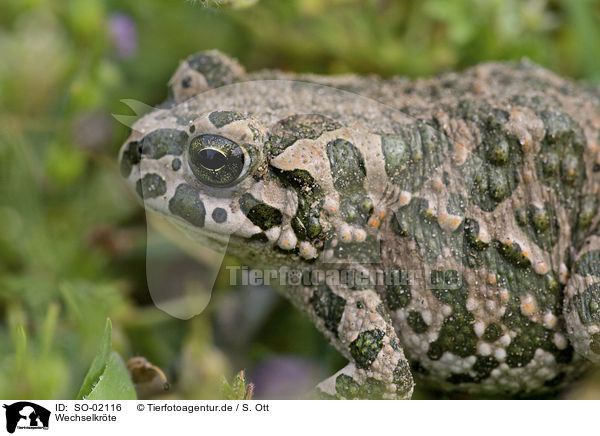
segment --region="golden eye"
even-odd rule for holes
[[[217,187],[226,187],[240,180],[246,174],[249,164],[247,154],[244,149],[234,142],[222,136],[212,135],[207,134],[196,137],[191,142],[188,152],[190,167],[192,171],[199,181],[207,185]]]

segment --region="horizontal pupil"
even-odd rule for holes
[[[200,161],[201,165],[208,169],[216,170],[222,167],[227,163],[227,159],[225,155],[221,152],[215,149],[205,148],[200,153]]]

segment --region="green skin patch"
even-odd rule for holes
[[[436,274],[431,279],[433,293],[438,300],[452,307],[452,314],[444,320],[437,340],[430,344],[428,355],[432,360],[437,360],[441,358],[444,352],[449,352],[461,357],[467,357],[475,354],[476,350],[477,338],[473,328],[474,316],[466,309],[466,298],[468,291],[464,284],[464,279],[458,279],[458,273],[454,271],[444,273],[445,280],[442,284],[439,281],[440,274]]]
[[[571,345],[560,351],[552,341],[553,330],[544,328],[543,326],[528,319],[517,312],[516,301],[509,303],[515,307],[509,307],[511,316],[504,315],[503,320],[504,324],[509,328],[519,333],[511,342],[506,351],[507,353],[506,363],[511,367],[516,368],[522,367],[531,362],[534,357],[535,352],[538,348],[553,354],[556,360],[561,363],[568,363],[572,361],[574,352]]]
[[[340,374],[336,379],[335,386],[337,397],[350,400],[353,399],[382,399],[386,389],[385,385],[379,380],[372,378],[367,378],[363,384],[360,384],[351,377],[345,374]]]
[[[381,146],[385,162],[385,171],[390,180],[402,190],[411,191],[417,190],[426,178],[432,174],[433,170],[439,167],[447,157],[451,146],[446,136],[437,129],[427,124],[422,120],[418,120],[414,127],[403,129],[400,134],[381,134]]]
[[[186,132],[174,129],[158,129],[145,136],[141,142],[142,148],[142,154],[145,158],[154,159],[159,159],[167,154],[177,156],[183,154],[183,148],[187,141],[188,137]]]
[[[500,338],[502,334],[502,330],[500,326],[496,323],[491,323],[493,324],[488,325],[485,330],[483,335],[483,339],[488,343],[492,343],[496,341]]]
[[[583,254],[577,262],[575,266],[575,271],[580,275],[584,277],[587,275],[591,275],[593,276],[600,277],[600,250],[594,250]]]
[[[410,237],[416,242],[426,262],[433,264],[442,253],[444,248],[449,248],[453,256],[460,258],[460,254],[462,249],[462,238],[459,232],[448,233],[441,229],[435,216],[431,214],[427,200],[420,198],[413,198],[409,204],[400,208],[392,215],[391,222],[391,227],[393,232],[402,237]]]
[[[336,383],[335,388],[338,395],[343,398],[348,399],[353,399],[360,398],[361,388],[360,384],[351,377],[345,374],[340,374],[336,379]]]
[[[558,241],[559,231],[557,219],[555,215],[551,214],[552,209],[547,202],[542,208],[532,204],[520,207],[515,213],[517,222],[527,233],[530,238],[535,241],[537,245],[547,250],[552,249]]]
[[[366,175],[364,160],[360,152],[355,146],[345,139],[337,139],[327,144],[326,149],[330,165],[334,186],[338,192],[343,193],[364,190],[363,186]]]
[[[581,320],[584,325],[596,324],[600,323],[600,283],[593,284],[587,288],[580,294],[575,297],[574,301],[574,305]]]
[[[309,239],[313,240],[320,236],[322,228],[319,219],[324,198],[321,188],[307,171],[300,169],[292,171],[279,171],[275,172],[282,178],[283,183],[293,188],[298,194],[298,208],[295,216],[292,220],[292,227],[298,239],[303,240]]]
[[[576,228],[577,211],[580,207],[581,189],[585,176],[585,172],[581,158],[585,142],[585,137],[581,128],[568,114],[561,112],[544,110],[539,113],[546,128],[546,134],[543,139],[540,159],[537,160],[537,173],[542,183],[555,189],[568,211],[571,225]],[[580,243],[584,236],[583,232],[577,231],[573,233],[574,244]]]
[[[341,210],[346,222],[360,225],[364,225],[373,209],[373,203],[367,194],[364,188],[364,183],[366,176],[365,166],[363,157],[358,149],[348,141],[343,139],[337,139],[327,144],[326,149],[333,178],[333,183],[336,190],[340,193],[341,203]]]
[[[166,183],[163,178],[159,175],[154,173],[147,174],[141,179],[136,183],[136,191],[140,197],[146,199],[155,198],[161,196],[165,194],[167,189],[166,187]]]
[[[399,280],[400,284],[394,285],[388,285],[385,293],[384,300],[387,306],[390,310],[394,311],[398,309],[406,307],[412,300],[412,295],[409,284],[403,284],[402,275],[406,275],[406,271],[401,270]]]
[[[269,229],[282,223],[282,213],[277,209],[260,202],[249,194],[244,194],[239,201],[240,207],[242,211],[248,218],[251,222],[259,227],[264,231]]]
[[[182,184],[178,186],[174,195],[169,202],[169,208],[170,212],[197,227],[203,227],[205,219],[205,209],[204,204],[200,198],[199,193],[188,184]]]
[[[245,119],[247,118],[244,115],[238,112],[226,111],[218,111],[216,112],[212,112],[208,117],[215,127],[220,128],[233,122]]]
[[[515,242],[503,243],[499,241],[495,241],[496,248],[501,255],[509,262],[513,265],[517,267],[522,268],[530,266],[530,261],[524,254],[519,244]]]
[[[188,139],[187,133],[181,130],[173,129],[157,129],[144,136],[141,140],[129,142],[125,147],[121,158],[120,167],[121,173],[123,177],[128,177],[131,173],[132,168],[140,163],[142,158],[151,159],[159,159],[166,155],[172,155],[177,156],[183,154],[183,149]]]
[[[381,261],[380,244],[373,236],[368,236],[364,242],[338,243],[333,250],[333,256],[337,259],[344,262],[353,261],[357,261],[363,264],[377,264]],[[350,288],[355,289],[359,289],[360,287],[356,283]]]
[[[344,312],[346,301],[341,297],[333,293],[328,286],[323,284],[318,287],[313,293],[309,301],[316,315],[324,321],[325,327],[337,337],[338,335],[338,327]]]
[[[356,363],[357,367],[362,369],[369,368],[371,364],[375,361],[379,352],[383,346],[383,342],[382,340],[385,335],[383,331],[375,329],[363,332],[361,332],[358,336],[350,345],[350,353]]]
[[[598,204],[599,200],[597,195],[587,195],[582,198],[581,204],[581,208],[578,219],[577,224],[578,229],[582,230],[588,230],[590,227],[596,215],[596,211],[598,210]]]
[[[492,211],[516,189],[518,182],[516,178],[517,171],[523,166],[523,156],[521,150],[521,146],[516,138],[507,132],[505,126],[508,121],[509,114],[504,111],[495,111],[487,119],[482,129],[483,141],[476,151],[475,157],[470,163],[477,170],[473,180],[473,202],[483,210],[487,212]],[[478,163],[474,163],[476,157]]]
[[[428,326],[423,319],[421,314],[415,311],[411,311],[408,315],[408,319],[407,321],[409,325],[415,333],[419,334],[424,333],[428,330]]]
[[[314,114],[301,114],[291,116],[278,122],[276,126],[272,129],[270,137],[266,144],[267,151],[271,158],[280,154],[286,149],[300,139],[316,139],[326,132],[336,130],[342,126],[333,120],[322,115]]]
[[[409,365],[404,360],[400,360],[398,364],[394,370],[393,375],[393,380],[396,387],[396,393],[401,397],[403,397],[409,392],[410,388],[413,384],[413,378],[410,371]]]

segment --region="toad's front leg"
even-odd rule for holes
[[[342,354],[349,359],[350,363],[331,377],[319,384],[318,389],[325,396],[348,399],[359,398],[387,398],[408,399],[412,394],[414,384],[410,369],[388,313],[378,294],[372,289],[353,290],[343,286],[331,286],[323,283],[315,288],[304,288],[303,304],[316,325]]]

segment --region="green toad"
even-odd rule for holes
[[[120,154],[121,171],[149,209],[218,245],[229,241],[229,250],[253,267],[274,268],[285,266],[318,273],[312,281],[284,287],[281,291],[308,317],[349,361],[348,365],[318,386],[322,395],[340,398],[410,398],[415,380],[440,390],[492,396],[537,395],[564,387],[600,358],[600,234],[599,225],[600,151],[600,89],[563,79],[532,63],[490,63],[424,80],[348,76],[330,77],[267,71],[248,73],[235,61],[215,51],[196,54],[182,63],[170,82],[170,100],[138,121]],[[355,279],[376,276],[376,281]]]

